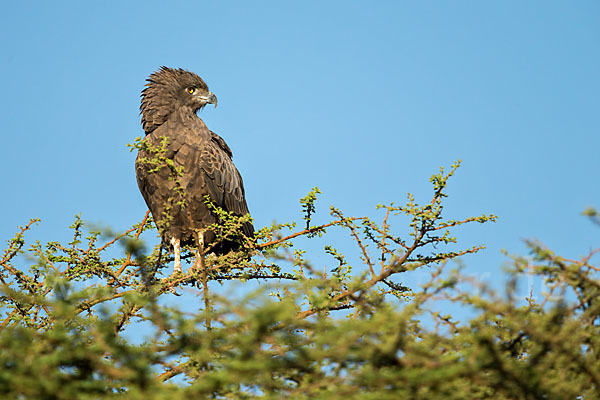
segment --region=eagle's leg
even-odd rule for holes
[[[171,244],[173,248],[174,256],[174,262],[173,275],[180,273],[182,273],[181,261],[180,254],[180,239],[173,237],[171,239]]]
[[[192,270],[196,271],[199,269],[202,273],[203,297],[204,295],[205,311],[208,313],[210,310],[210,302],[208,294],[208,273],[205,262],[204,247],[204,235],[200,231],[197,235],[197,246],[196,259],[192,268]],[[211,319],[210,314],[207,314],[206,320],[206,326],[208,330],[211,330]]]
[[[197,246],[198,248],[196,252],[196,256],[194,264],[192,268],[192,269],[196,270],[200,270],[204,271],[205,269],[204,254],[204,238],[202,233],[197,234]]]

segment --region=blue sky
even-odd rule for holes
[[[375,215],[376,203],[404,202],[409,191],[425,202],[430,194],[429,175],[460,158],[464,163],[451,183],[446,211],[453,219],[490,212],[500,216],[496,224],[468,227],[457,232],[463,246],[486,243],[486,252],[464,259],[469,271],[492,281],[501,280],[502,250],[524,253],[523,238],[538,238],[566,256],[577,257],[597,245],[598,229],[578,214],[588,205],[600,206],[599,170],[600,48],[600,3],[593,1],[412,2],[398,1],[259,2],[146,1],[116,2],[22,2],[7,2],[0,17],[2,93],[2,155],[0,159],[1,211],[0,235],[4,241],[33,216],[43,220],[29,238],[43,241],[68,239],[73,215],[80,212],[85,220],[123,230],[142,218],[146,208],[136,185],[133,166],[134,156],[125,146],[142,133],[138,116],[139,96],[146,77],[161,65],[185,68],[200,74],[219,98],[219,108],[202,110],[199,117],[228,141],[245,182],[249,206],[257,226],[300,218],[298,200],[314,185],[323,190],[317,222],[327,219],[326,209],[333,203],[350,215]]]

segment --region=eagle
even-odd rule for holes
[[[135,165],[138,187],[154,219],[164,244],[170,245],[174,254],[173,274],[182,272],[180,250],[183,245],[197,245],[199,250],[196,262],[203,256],[205,247],[215,254],[224,254],[239,248],[240,244],[233,239],[216,241],[216,233],[206,227],[222,223],[214,209],[207,204],[207,196],[212,204],[233,215],[241,217],[249,213],[242,178],[234,164],[232,151],[223,138],[208,129],[205,123],[197,116],[197,112],[208,104],[217,105],[217,98],[198,75],[187,70],[163,66],[149,76],[141,95],[140,116],[145,136],[138,151]],[[247,238],[254,237],[254,229],[251,222],[244,222],[240,229]]]

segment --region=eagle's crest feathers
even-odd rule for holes
[[[196,101],[186,93],[186,89],[193,88],[209,93],[206,83],[197,75],[189,71],[182,69],[176,69],[163,66],[158,71],[151,74],[147,80],[145,87],[142,91],[141,98],[140,113],[142,117],[142,125],[146,134],[150,133],[165,122],[172,112],[182,107],[189,106],[192,112],[195,112],[204,105]]]

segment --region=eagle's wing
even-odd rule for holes
[[[226,143],[224,139],[214,132],[210,130],[211,136],[211,140],[218,144],[221,149],[227,153],[231,160],[232,158],[233,160],[233,155],[232,151]]]
[[[233,163],[231,150],[223,139],[211,131],[211,141],[200,143],[188,142],[179,144],[173,159],[176,165],[181,165],[184,169],[182,180],[187,199],[192,209],[192,215],[204,215],[204,195],[208,194],[214,203],[225,210],[241,217],[249,212],[246,201],[243,182],[239,172]],[[245,224],[244,233],[249,236],[253,235],[254,230],[251,224]]]
[[[175,129],[169,124],[160,127],[144,139],[154,146],[159,145],[163,136],[168,138],[167,146],[164,157],[173,161],[173,168],[164,165],[157,170],[152,171],[152,165],[148,165],[143,162],[144,158],[152,158],[144,151],[140,149],[136,163],[136,174],[139,188],[155,219],[159,219],[166,215],[163,232],[167,236],[182,238],[182,242],[191,239],[194,227],[202,227],[218,222],[206,206],[204,196],[209,195],[214,204],[238,216],[242,216],[248,213],[244,187],[242,179],[232,160],[232,152],[223,139],[210,131],[210,140],[205,140],[206,136],[180,126]],[[243,232],[249,237],[253,236],[254,230],[251,222],[243,225]],[[179,177],[175,171],[179,168],[183,168],[183,172]],[[161,221],[157,221],[157,225],[161,225]]]

